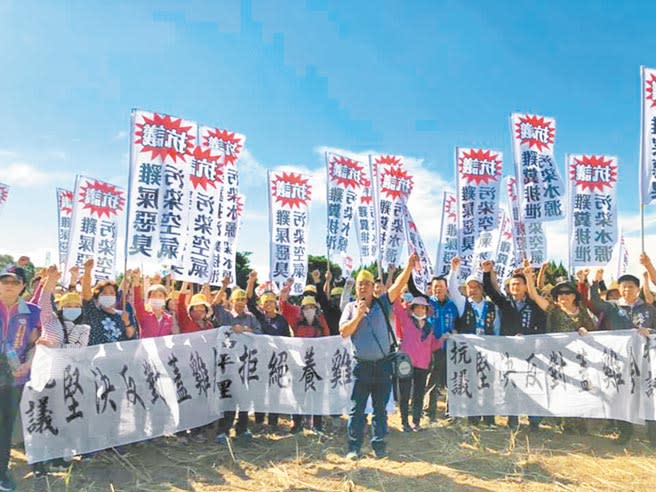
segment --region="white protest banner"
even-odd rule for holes
[[[176,275],[181,273],[183,241],[187,232],[188,198],[189,189],[185,186],[190,168],[191,156],[197,142],[197,126],[194,122],[171,116],[142,110],[132,110],[131,125],[130,175],[126,251],[128,265],[142,267],[146,270],[159,271],[163,264],[168,265]]]
[[[58,259],[59,265],[63,265],[66,260],[68,250],[68,246],[70,234],[71,223],[73,204],[73,191],[58,188],[56,189],[57,207],[58,237]]]
[[[525,224],[522,219],[515,177],[508,176],[505,179],[507,198],[512,216],[513,236],[515,252],[515,257],[518,262],[527,257],[530,261],[532,267],[540,267],[547,258],[547,246],[546,239],[541,222],[532,222]]]
[[[565,185],[557,167],[554,156],[554,147],[556,128],[555,118],[526,114],[514,113],[511,116],[511,130],[513,150],[519,191],[522,220],[527,223],[532,222],[543,222],[564,219],[563,201],[565,193]]]
[[[499,191],[502,169],[502,153],[486,149],[456,148],[456,164],[457,211],[458,221],[459,245],[461,262],[460,273],[463,279],[476,270],[478,264],[474,264],[475,255],[481,260],[486,259],[491,259],[497,247],[493,243],[493,232],[498,226]]]
[[[0,213],[4,207],[4,206],[8,199],[9,191],[9,185],[1,183],[0,184]]]
[[[443,196],[441,222],[440,229],[435,266],[435,275],[440,276],[447,276],[450,270],[450,263],[451,259],[459,254],[458,243],[458,227],[457,198],[455,194],[445,191]]]
[[[374,197],[377,216],[378,236],[379,247],[378,254],[382,269],[387,269],[390,264],[399,265],[400,261],[400,255],[404,238],[404,209],[413,187],[413,179],[406,170],[403,162],[402,157],[390,155],[369,156],[372,167],[374,176]]]
[[[270,254],[270,279],[280,286],[290,278],[294,278],[291,290],[291,295],[301,295],[306,284],[307,270],[307,255],[309,212],[312,190],[309,177],[299,173],[280,171],[268,171],[269,194]]]
[[[71,349],[50,349],[44,346],[38,348],[32,365],[32,378],[25,387],[20,407],[27,455],[31,463],[62,456],[70,456],[152,438],[207,424],[219,418],[224,411],[237,409],[288,414],[334,415],[348,413],[353,382],[352,371],[355,362],[350,341],[338,336],[309,339],[233,333],[228,327],[200,332]]]
[[[360,264],[365,265],[373,263],[378,259],[378,228],[376,224],[376,215],[373,201],[372,172],[371,163],[368,167],[363,172],[363,184],[357,207],[357,213],[356,228],[358,239],[360,259]]]
[[[643,357],[646,339],[633,330],[594,332],[582,337],[577,333],[563,333],[515,337],[456,335],[449,340],[447,371],[449,398],[449,413],[454,416],[499,415],[526,415],[615,419],[632,422],[656,418],[653,407],[655,384],[649,394],[653,363]]]
[[[354,159],[327,151],[326,156],[327,188],[327,233],[326,238],[327,254],[329,259],[346,257],[351,226],[354,216],[354,210],[357,205],[362,189],[368,181],[365,171],[365,164]]]
[[[409,255],[416,252],[419,258],[419,267],[412,271],[413,280],[416,287],[422,292],[426,292],[431,280],[433,273],[432,266],[424,243],[420,235],[416,224],[406,204],[405,211],[405,228],[407,239],[407,246]]]
[[[569,179],[570,214],[568,218],[569,224],[570,251],[571,267],[591,266],[606,266],[610,260],[618,237],[616,188],[618,167],[616,156],[571,154],[566,157]]]
[[[95,262],[93,277],[94,283],[106,279],[114,279],[116,274],[116,261],[117,233],[119,225],[124,218],[123,214],[126,201],[125,191],[117,186],[98,180],[78,175],[76,179],[69,243],[65,271],[65,276],[73,266],[78,266],[81,274],[84,269],[84,263],[89,258],[93,258]]]
[[[641,137],[639,182],[640,184],[640,196],[641,204],[651,204],[656,198],[656,69],[649,68],[641,66]]]
[[[503,285],[505,281],[510,275],[515,265],[514,245],[513,236],[513,226],[511,216],[507,209],[503,208],[499,228],[499,235],[497,243],[497,249],[495,257],[495,262],[494,266],[497,277],[498,284]]]
[[[195,272],[196,281],[191,278],[187,280],[203,283],[207,282],[213,285],[220,285],[223,277],[229,277],[231,282],[236,282],[235,267],[237,230],[239,217],[244,203],[239,201],[239,179],[237,163],[245,143],[245,136],[230,131],[203,126],[199,131],[199,140],[202,151],[215,166],[203,167],[205,173],[215,172],[216,191],[213,193],[214,209],[210,215],[194,209],[194,203],[198,204],[203,199],[192,191],[191,212],[194,222],[190,218],[189,227],[202,234],[212,223],[206,236],[209,241],[210,251],[204,251],[205,241],[197,238],[188,243],[185,252],[185,261],[193,262],[186,273]],[[191,176],[192,181],[199,178],[192,161],[192,174],[196,171],[196,176]],[[208,271],[203,271],[207,259]],[[213,177],[206,174],[204,180]]]
[[[629,260],[629,256],[625,241],[623,231],[620,234],[620,240],[618,244],[618,262],[617,266],[616,279],[627,272]]]

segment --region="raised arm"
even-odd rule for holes
[[[392,303],[398,299],[404,287],[407,283],[412,271],[418,263],[419,259],[417,254],[413,253],[408,259],[407,263],[403,271],[389,288],[387,292],[390,303]],[[388,278],[393,275],[392,267],[390,264],[390,273],[388,273]]]
[[[656,285],[656,269],[652,263],[650,258],[644,251],[640,256],[640,263],[644,266],[648,273],[649,278],[654,285]]]
[[[643,274],[643,281],[642,288],[645,302],[652,305],[654,301],[654,297],[649,287],[650,285],[650,279],[649,272],[645,271]]]
[[[483,285],[485,294],[498,306],[501,308],[505,307],[509,302],[498,290],[492,281],[493,269],[493,261],[487,260],[482,262],[481,266],[483,271]]]
[[[466,299],[460,291],[458,287],[458,274],[461,264],[461,260],[458,256],[454,256],[451,260],[451,264],[447,282],[449,294],[449,298],[453,301],[457,308],[459,316],[463,315],[466,303]]]
[[[541,266],[538,273],[537,280],[537,287],[540,291],[544,288],[546,276],[546,274],[545,276],[546,270],[547,266],[548,268],[549,262],[544,262]]]
[[[340,300],[340,310],[343,311],[346,305],[350,302],[350,298],[353,287],[355,282],[353,278],[349,276],[346,280]]]
[[[550,304],[548,300],[541,296],[538,292],[536,288],[535,281],[535,276],[534,271],[532,267],[529,266],[524,269],[524,274],[526,278],[527,284],[527,288],[529,297],[544,311],[548,310]]]
[[[53,309],[52,300],[52,295],[60,277],[60,273],[54,264],[48,268],[39,299],[38,304],[41,309],[40,313],[40,317],[42,329],[41,337],[44,341],[45,345],[54,347],[63,343],[64,337],[63,328]]]
[[[593,310],[598,313],[605,312],[609,310],[611,306],[609,303],[602,300],[599,293],[600,291],[600,284],[603,280],[603,274],[604,270],[600,268],[595,273],[595,277],[590,289],[590,300],[592,304]]]
[[[91,276],[94,265],[94,261],[93,258],[90,258],[85,261],[84,266],[84,272],[82,278],[82,297],[83,301],[87,301],[91,300],[93,296],[92,292],[91,283]]]
[[[394,279],[394,275],[397,269],[397,267],[393,264],[389,264],[388,267],[387,275],[386,280],[384,286],[384,292],[388,292],[392,285]],[[407,281],[403,283],[407,283]]]
[[[251,298],[254,298],[254,294],[255,284],[257,280],[257,272],[253,270],[253,271],[249,272],[246,289],[247,300],[251,300]]]

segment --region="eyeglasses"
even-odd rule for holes
[[[17,286],[21,284],[22,283],[18,280],[10,278],[2,278],[1,280],[0,278],[0,283],[4,285],[8,285]]]

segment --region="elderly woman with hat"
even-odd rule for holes
[[[210,329],[214,328],[211,319],[212,311],[212,307],[205,294],[199,293],[192,296],[187,304],[187,298],[190,292],[188,287],[188,283],[184,282],[181,288],[177,306],[177,318],[181,333],[188,333]]]
[[[400,350],[409,355],[413,368],[412,377],[399,379],[399,402],[403,432],[419,431],[427,377],[433,351],[440,348],[449,334],[444,334],[440,339],[436,339],[433,334],[433,326],[429,319],[432,309],[426,299],[418,296],[405,303],[399,298],[393,304],[393,311],[397,321],[397,326],[401,340],[402,340]],[[412,390],[412,425],[409,424],[409,406],[411,390]]]
[[[173,318],[165,309],[166,301],[168,293],[165,286],[161,284],[154,284],[149,287],[147,293],[147,302],[150,309],[146,310],[143,293],[142,281],[139,269],[132,271],[132,284],[134,296],[134,305],[137,319],[140,326],[141,334],[141,338],[149,338],[170,335],[173,331]]]

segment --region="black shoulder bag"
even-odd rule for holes
[[[380,299],[374,297],[373,299],[380,307],[384,315],[386,324],[390,338],[390,351],[387,356],[374,332],[372,333],[381,351],[392,363],[393,376],[399,379],[403,379],[410,378],[413,374],[413,368],[411,360],[408,354],[400,350],[396,337],[390,323],[388,313]]]

